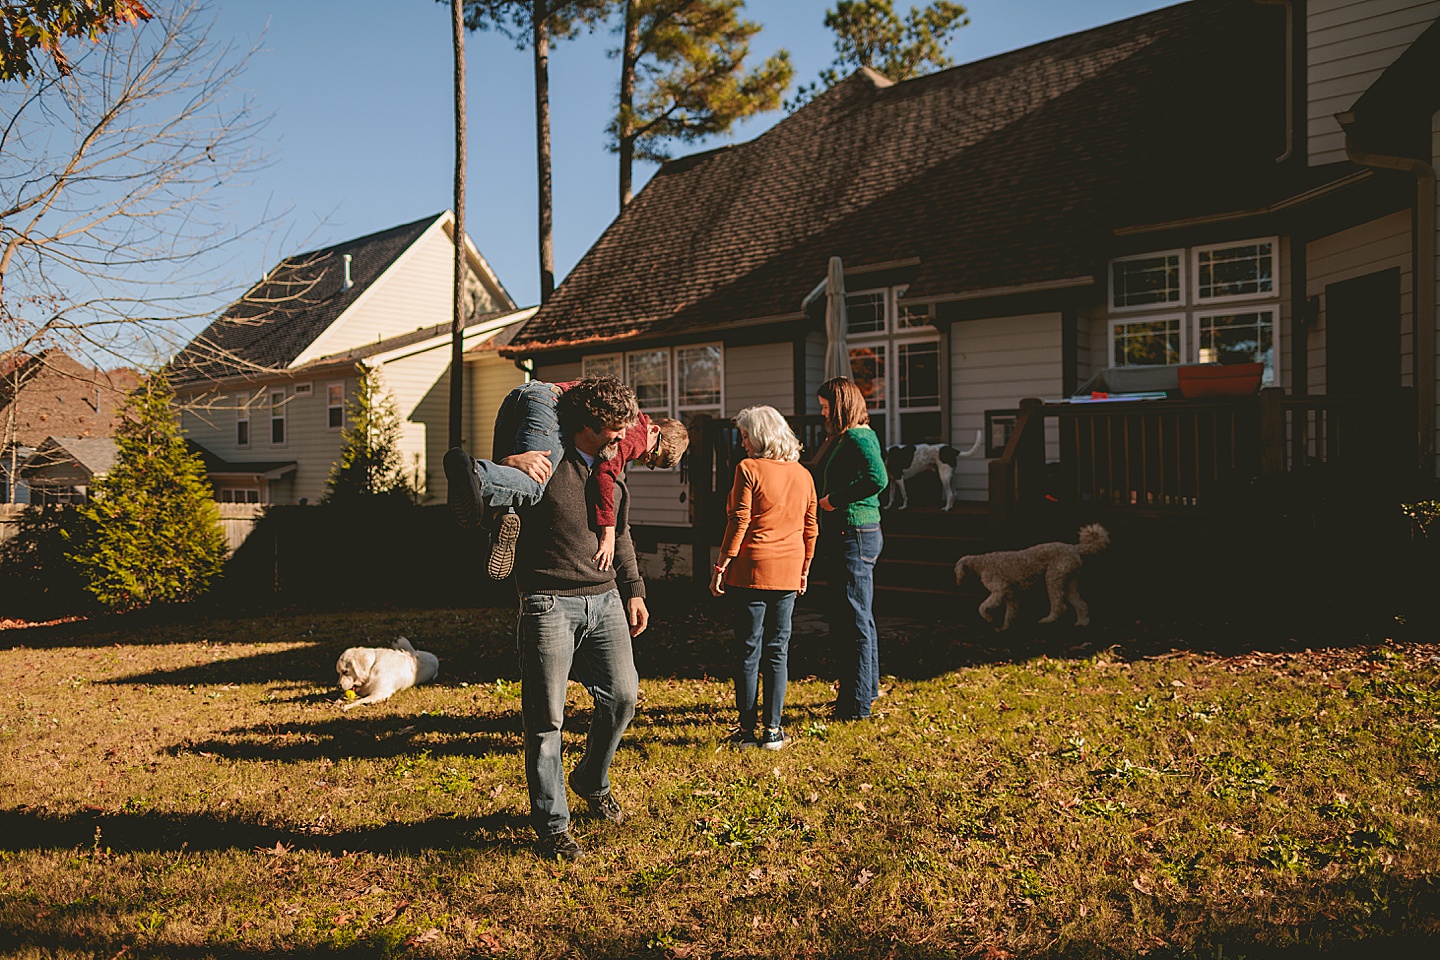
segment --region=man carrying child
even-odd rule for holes
[[[541,456],[510,459],[514,472],[533,470],[542,493],[533,498],[527,488],[514,502],[524,534],[514,546],[514,569],[521,606],[518,629],[521,664],[526,773],[532,821],[542,857],[576,860],[583,852],[569,832],[570,814],[561,752],[568,678],[577,679],[594,697],[594,710],[583,756],[567,778],[570,788],[587,801],[590,815],[619,824],[624,814],[611,789],[608,771],[621,738],[633,716],[639,687],[631,639],[646,630],[649,616],[628,525],[629,498],[624,482],[614,478],[611,492],[613,563],[596,563],[595,507],[587,501],[587,486],[621,455],[628,432],[640,416],[633,391],[615,378],[592,378],[575,383],[552,403],[562,441],[541,449]],[[477,490],[461,476],[452,480],[452,504],[477,516],[484,501],[455,504]],[[516,408],[501,410],[509,436],[516,437]],[[482,460],[482,471],[506,468]],[[517,407],[527,398],[514,398]]]
[[[497,414],[493,460],[475,460],[459,447],[450,449],[444,460],[450,503],[461,525],[469,528],[479,522],[487,507],[500,512],[492,518],[492,539],[488,571],[493,579],[504,579],[511,571],[521,523],[515,508],[535,505],[543,495],[549,475],[560,460],[562,445],[556,407],[560,398],[584,380],[550,384],[535,380],[511,391]],[[590,559],[601,571],[613,563],[616,525],[613,493],[617,479],[630,461],[653,468],[676,466],[688,445],[688,433],[682,423],[671,418],[650,418],[637,410],[636,416],[627,427],[614,457],[597,467],[591,501],[591,517],[596,530],[597,546]]]

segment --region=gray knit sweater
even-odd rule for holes
[[[576,450],[567,446],[565,454],[549,481],[543,499],[534,507],[520,509],[521,527],[514,568],[520,593],[574,596],[597,595],[618,587],[623,600],[645,596],[645,586],[639,572],[628,525],[629,491],[622,481],[615,486],[616,542],[614,561],[611,570],[599,571],[591,560],[598,546],[598,531],[590,525],[585,491],[593,472]]]

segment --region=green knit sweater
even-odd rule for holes
[[[879,495],[889,483],[877,434],[868,425],[849,428],[836,441],[822,467],[820,497],[829,497],[830,504],[836,508],[833,512],[821,511],[822,524],[833,525],[838,523],[846,527],[880,523]]]

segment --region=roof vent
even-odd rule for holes
[[[342,291],[351,289],[354,285],[351,273],[352,255],[348,254],[343,254],[343,266],[344,270]]]

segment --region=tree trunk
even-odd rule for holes
[[[466,253],[464,217],[465,207],[466,124],[463,0],[451,0],[454,65],[455,155],[454,180],[454,269],[448,446],[458,447],[463,445],[463,399],[464,395],[463,344],[463,330],[465,323],[465,281],[468,270]]]
[[[618,144],[619,152],[619,191],[620,209],[624,209],[632,199],[632,173],[634,145],[632,110],[635,88],[635,76],[638,53],[638,13],[635,0],[625,0],[625,16],[620,89]]]
[[[550,114],[548,88],[548,0],[534,0],[533,15],[534,36],[533,41],[536,105],[537,160],[540,275],[540,303],[548,301],[554,289],[553,208],[551,165]]]

